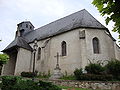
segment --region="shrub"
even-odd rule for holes
[[[29,78],[37,76],[37,73],[29,72],[22,72],[21,75],[23,77],[28,77]]]
[[[73,75],[66,75],[68,76],[64,75],[62,75],[64,76],[59,79],[66,80],[76,80],[76,77]]]
[[[90,74],[82,74],[84,75],[80,75],[78,80],[85,80],[92,81],[90,80],[95,81],[109,81],[113,80],[113,76],[111,75],[102,75]]]
[[[40,87],[44,87],[44,89],[42,90],[62,90],[60,88],[55,85],[54,86],[51,82],[47,82],[39,81],[38,83]]]
[[[35,82],[31,80],[22,80],[21,78],[10,76],[6,76],[8,77],[2,77],[2,88],[0,89],[5,90],[62,90],[60,88],[55,85],[52,84],[52,83],[40,81],[39,82]]]
[[[107,73],[111,74],[116,77],[119,77],[120,75],[120,61],[116,60],[112,60],[107,62],[109,63],[105,66],[106,68]]]
[[[81,74],[82,75],[83,74],[82,69],[75,69],[74,74],[77,80],[79,80]]]
[[[85,71],[86,70],[88,74],[100,74],[105,70],[104,67],[103,68],[100,64],[90,63],[89,65],[85,67]]]
[[[2,88],[0,89],[5,90],[13,90],[11,89],[12,87],[13,86],[21,80],[21,77],[17,77],[16,75],[16,77],[12,76],[2,76]],[[7,89],[8,88],[10,89]]]

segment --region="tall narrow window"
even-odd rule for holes
[[[61,44],[61,49],[62,49],[61,53],[62,51],[62,56],[66,56],[67,53],[66,48],[67,50],[66,46],[66,42],[64,40]]]
[[[99,54],[100,53],[99,42],[99,41],[97,37],[95,37],[95,39],[94,37],[92,41],[93,43],[93,51],[95,54]]]
[[[37,60],[40,60],[41,58],[41,48],[39,46],[38,51],[38,55]]]

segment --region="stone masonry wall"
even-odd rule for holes
[[[94,90],[95,89],[108,90],[120,90],[120,82],[114,81],[116,82],[110,81],[80,81],[66,80],[48,80],[48,81],[53,83],[57,85],[66,86],[72,87],[83,88],[89,88]]]

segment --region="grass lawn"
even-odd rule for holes
[[[64,86],[57,86],[63,89],[67,89],[70,90],[68,89],[73,90],[93,90],[91,89],[87,89],[77,88]]]

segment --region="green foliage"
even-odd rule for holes
[[[44,87],[44,90],[61,90],[61,89],[57,87],[57,86],[52,84],[51,82],[46,82],[40,81],[38,82],[40,87]]]
[[[71,74],[72,75],[68,75],[67,71],[65,69],[65,72],[61,78],[59,79],[66,80],[76,80],[75,76]]]
[[[29,72],[22,72],[21,75],[23,77],[28,77],[29,78],[37,76],[37,73]]]
[[[13,90],[12,89],[12,86],[16,84],[17,82],[18,84],[18,81],[22,78],[18,77],[8,76],[3,76],[2,79],[2,88],[0,89],[4,90],[8,90],[7,88],[9,88],[9,90]]]
[[[120,80],[120,61],[115,59],[109,61],[108,62],[104,67],[97,63],[98,64],[94,63],[90,63],[87,67],[86,65],[85,70],[88,72],[85,74],[82,73],[82,69],[76,69],[74,72],[74,76],[75,76],[77,80],[96,80],[103,81]]]
[[[9,56],[5,54],[0,54],[0,66],[1,66],[7,62],[9,58]]]
[[[108,61],[108,64],[104,67],[106,67],[107,73],[111,74],[116,77],[120,76],[120,61],[116,60],[110,60],[112,61]]]
[[[79,69],[75,69],[74,74],[77,80],[79,80],[81,74],[82,75],[83,74],[82,69],[83,68]]]
[[[113,80],[113,76],[111,75],[102,75],[90,74],[82,74],[84,75],[80,75],[78,79],[79,80],[83,80],[92,81],[90,80],[95,81],[109,81]]]
[[[106,19],[106,24],[108,24],[110,20],[111,21],[115,22],[115,23],[113,31],[118,32],[120,35],[120,0],[93,0],[92,4],[96,7],[97,7],[97,8],[101,14],[103,16],[107,16]],[[120,36],[119,37],[120,39]]]
[[[74,71],[74,75],[76,77],[77,80],[87,80],[87,81],[91,81],[92,80],[92,81],[110,81],[113,80],[113,76],[108,74],[104,74],[104,75],[103,74],[98,74],[100,72],[98,71],[99,69],[95,69],[96,71],[93,72],[93,71],[91,71],[93,69],[96,68],[96,66],[93,66],[97,64],[90,64],[87,66],[87,70],[89,70],[90,72],[86,74],[83,74],[82,69],[77,69]],[[91,68],[91,65],[93,65],[92,67],[92,69],[88,69],[88,68]],[[89,66],[90,66],[90,67]],[[97,67],[98,67],[98,66]],[[97,73],[97,74],[96,74]]]
[[[18,77],[10,76],[5,77],[7,76],[3,77],[2,78],[2,88],[0,89],[5,90],[62,90],[60,88],[55,85],[52,84],[52,83],[40,81],[36,82],[38,81],[35,82],[31,80],[23,80],[22,78]]]
[[[85,67],[85,71],[86,70],[88,74],[100,74],[105,70],[104,67],[103,68],[100,64],[90,63],[89,65]]]
[[[64,76],[59,79],[66,80],[76,80],[76,77],[73,75],[66,75],[68,76],[64,75],[62,75]]]
[[[41,78],[49,78],[51,76],[50,71],[49,69],[47,75],[45,72],[41,73],[43,72],[39,72],[39,75],[36,77]]]

